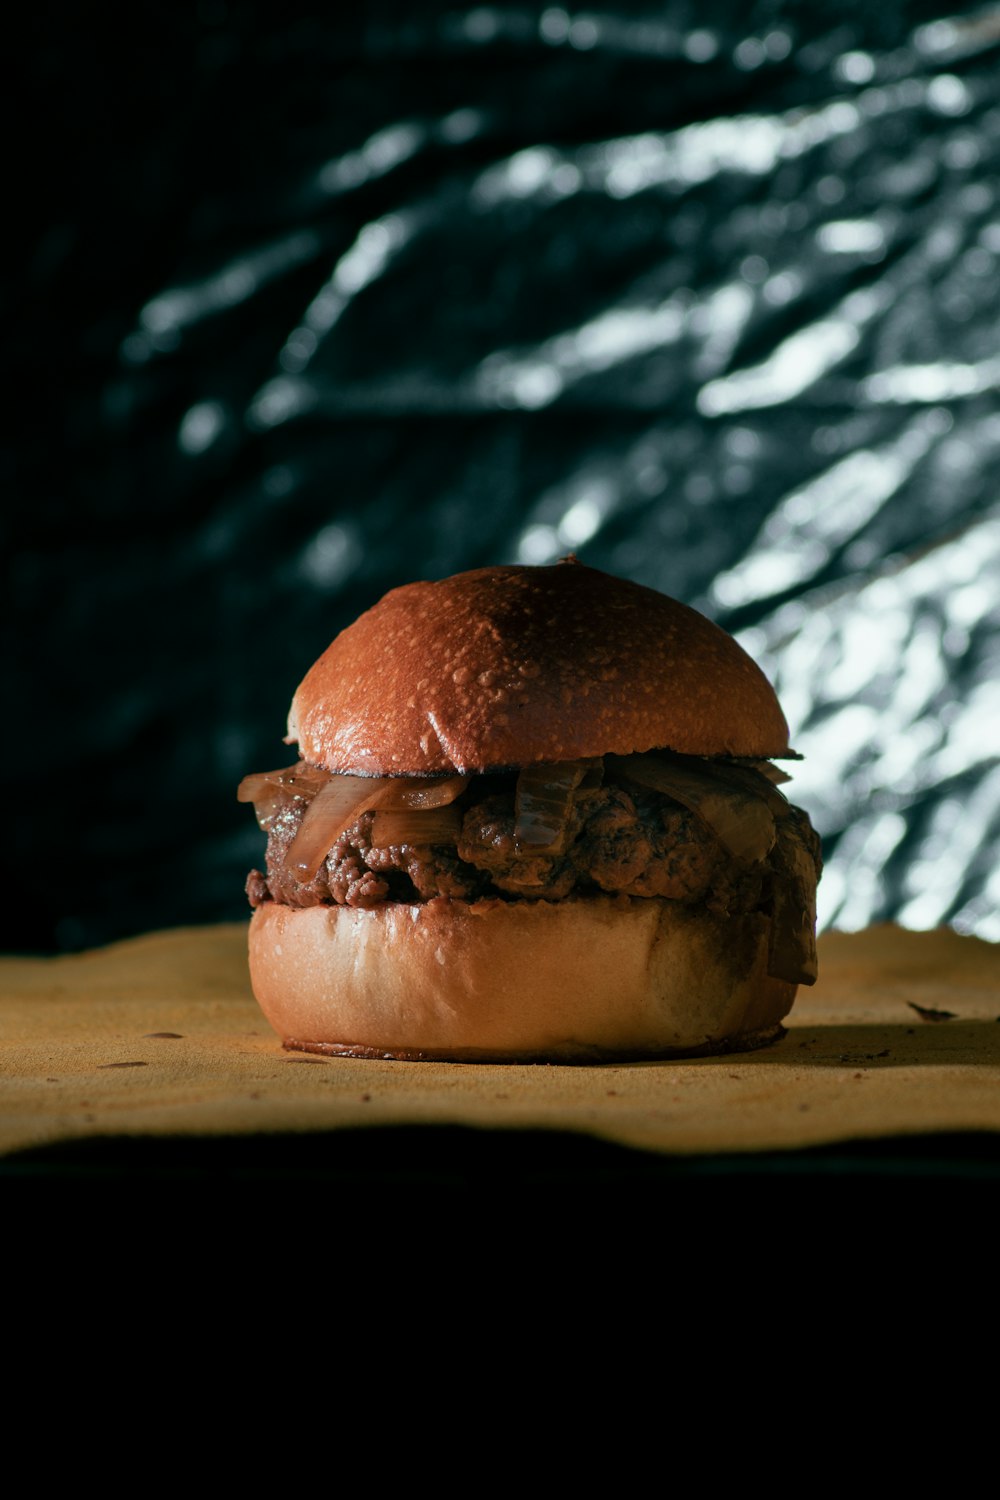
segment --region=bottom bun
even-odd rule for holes
[[[269,902],[256,909],[250,925],[250,966],[254,993],[270,1022],[289,1049],[404,1060],[601,1062],[753,1049],[779,1038],[797,986],[767,975],[770,921],[759,913],[726,919],[659,899],[600,896],[555,902],[433,901],[425,905],[386,904],[369,910],[325,905],[299,909]]]

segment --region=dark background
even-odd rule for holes
[[[564,552],[679,595],[737,632],[774,678],[805,762],[794,789],[827,841],[822,920],[852,927],[888,917],[1000,938],[995,884],[1000,823],[996,630],[1000,571],[996,149],[1000,131],[996,11],[922,5],[666,4],[577,11],[542,6],[364,5],[351,17],[301,5],[207,4],[120,12],[43,4],[16,24],[5,352],[11,384],[4,492],[7,848],[14,902],[4,903],[3,950],[80,949],[151,928],[240,917],[245,871],[260,859],[262,839],[234,790],[244,773],[282,763],[286,706],[302,673],[341,626],[396,583],[498,561],[548,561]]]

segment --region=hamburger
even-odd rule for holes
[[[819,842],[805,814],[786,801],[776,760],[796,758],[776,695],[760,669],[729,635],[682,602],[567,559],[555,566],[497,566],[394,589],[336,638],[302,680],[290,708],[287,742],[299,747],[294,765],[246,777],[239,788],[268,837],[266,869],[249,875],[251,977],[257,1000],[287,1048],[331,1054],[402,1059],[584,1062],[667,1057],[757,1048],[778,1038],[799,984],[816,980],[815,890],[820,868]]]

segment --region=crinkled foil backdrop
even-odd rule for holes
[[[244,871],[260,859],[260,835],[233,791],[243,773],[281,761],[284,714],[295,682],[336,630],[395,583],[497,561],[547,562],[566,552],[689,600],[736,633],[773,677],[804,759],[792,789],[826,839],[821,920],[851,928],[886,918],[1000,938],[1000,688],[998,682],[1000,391],[1000,6],[632,3],[603,8],[368,4],[347,15],[215,2],[181,15],[162,10],[129,34],[44,4],[29,25],[22,80],[35,106],[28,135],[30,243],[10,289],[16,377],[6,668],[16,907],[4,947],[78,947],[150,927],[240,915]]]

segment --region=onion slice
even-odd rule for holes
[[[243,778],[237,790],[237,800],[244,803],[253,803],[259,826],[267,832],[281,812],[297,800],[310,801],[331,778],[331,773],[300,760],[295,765],[264,773],[253,773]]]
[[[465,791],[471,778],[466,775],[432,780],[425,778],[396,778],[390,784],[390,790],[381,805],[389,809],[410,810],[423,810],[439,808],[450,804]]]
[[[705,761],[692,765],[673,757],[639,754],[625,757],[606,756],[606,766],[614,774],[672,798],[700,818],[734,857],[755,864],[765,859],[775,843],[775,821],[767,793],[784,801],[777,789],[757,773],[747,770],[744,774],[759,780],[761,787],[750,786],[741,778],[731,780],[715,771],[714,765]]]
[[[330,780],[331,773],[303,760],[291,766],[263,773],[253,773],[243,778],[237,790],[237,800],[244,803],[255,802],[263,796],[270,795],[275,787],[283,788],[293,795],[309,800]]]
[[[762,760],[755,763],[751,768],[761,774],[774,786],[779,786],[791,782],[792,776],[787,772],[770,761]]]
[[[369,778],[340,774],[332,776],[313,798],[287,854],[287,864],[298,880],[312,880],[340,834],[364,812],[379,807],[401,811],[420,811],[448,806],[465,790],[470,777],[460,776],[432,780],[425,778]]]
[[[518,852],[537,854],[560,854],[565,851],[576,791],[588,777],[592,779],[601,766],[600,758],[558,763],[544,763],[526,767],[520,771],[516,785],[514,838]]]
[[[346,775],[336,775],[312,798],[297,832],[287,852],[286,864],[299,881],[308,881],[314,877],[341,832],[352,824],[360,814],[374,806],[385,797],[390,783],[380,778],[368,778]]]
[[[243,778],[237,790],[237,800],[242,803],[254,803],[273,794],[274,789],[281,786],[281,779],[291,768],[285,770],[261,773],[252,773]]]
[[[420,847],[444,846],[455,847],[461,832],[462,820],[460,810],[451,805],[422,811],[390,810],[382,807],[376,812],[372,827],[371,842],[373,848],[383,849],[405,845]]]
[[[710,762],[711,773],[720,781],[764,801],[775,817],[779,819],[787,813],[789,806],[788,800],[774,781],[760,770],[747,764],[740,765],[727,762]]]

